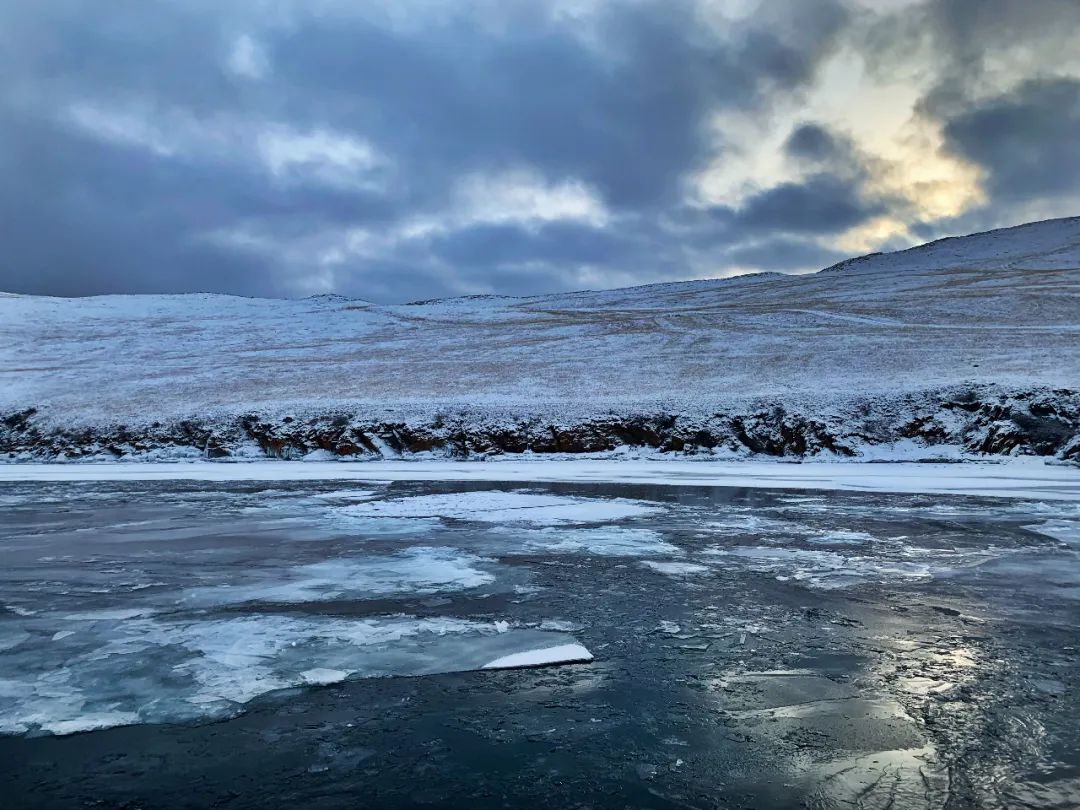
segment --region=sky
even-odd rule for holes
[[[1080,0],[176,0],[0,0],[0,291],[53,295],[206,292],[275,297],[339,294],[387,304],[465,294],[523,295],[771,271],[808,273],[855,254],[910,246],[930,239],[1080,212]]]

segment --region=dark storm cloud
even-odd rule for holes
[[[26,119],[5,133],[0,168],[6,181],[0,196],[0,221],[4,221],[3,287],[64,295],[134,292],[176,292],[206,290],[240,293],[285,294],[291,287],[282,269],[250,256],[222,250],[200,236],[234,220],[239,215],[259,219],[279,235],[299,235],[337,221],[343,223],[356,219],[387,220],[394,214],[384,199],[324,188],[285,187],[242,167],[164,157],[99,141],[44,123]]]
[[[197,201],[190,193],[192,179],[183,168],[67,135],[47,126],[23,126],[5,133],[0,167],[6,180],[0,199],[0,218],[4,223],[3,285],[9,289],[64,295],[158,291],[173,292],[229,284],[236,292],[261,282],[263,273],[258,266],[243,260],[232,263],[227,255],[185,242],[176,222],[183,219],[189,228],[211,219],[222,199],[207,200],[208,208],[190,208]]]
[[[928,0],[881,17],[869,30],[860,46],[870,66],[890,74],[923,71],[935,77],[931,100],[942,103],[969,96],[979,82],[985,80],[987,69],[1005,57],[1016,56],[1020,73],[1056,69],[1059,55],[1068,54],[1075,45],[1075,32],[1080,25],[1080,4],[1073,0]]]
[[[825,127],[819,124],[811,122],[802,124],[792,131],[786,140],[784,146],[785,152],[793,158],[817,162],[832,161],[842,154],[845,148],[838,138]]]
[[[918,105],[919,113],[942,125],[947,147],[955,154],[980,166],[987,174],[988,202],[983,208],[939,225],[944,228],[989,227],[1006,220],[1012,204],[1075,200],[1080,171],[1080,149],[1077,145],[1080,120],[1075,33],[1080,30],[1080,3],[1075,0],[932,0],[882,20],[871,31],[866,50],[871,65],[883,72],[909,69],[915,52],[917,63],[933,79]],[[921,223],[915,232],[939,236],[941,230],[932,223]]]
[[[823,234],[840,232],[858,224],[882,212],[881,204],[864,198],[856,184],[830,174],[815,175],[800,183],[784,183],[753,196],[735,213],[735,220],[744,227],[785,232],[805,232]]]
[[[944,131],[949,145],[955,151],[985,168],[989,176],[989,189],[998,197],[1032,197],[1059,192],[1075,193],[1080,185],[1080,79],[1038,79],[1025,82],[1011,92],[997,96],[947,119]]]
[[[671,200],[681,173],[696,162],[706,147],[703,117],[718,98],[749,94],[748,78],[725,65],[721,54],[698,42],[678,5],[669,14],[654,6],[634,7],[607,33],[618,52],[610,64],[580,40],[549,28],[515,27],[496,40],[479,38],[462,25],[420,34],[391,33],[362,22],[343,30],[316,19],[272,44],[277,74],[294,87],[319,87],[327,117],[339,126],[377,133],[376,142],[387,143],[430,183],[445,182],[448,176],[499,164],[527,164],[555,177],[574,176],[593,184],[611,206],[636,206]]]
[[[790,237],[775,237],[764,241],[751,243],[733,248],[725,253],[725,258],[737,266],[751,267],[769,271],[784,271],[818,269],[826,267],[846,258],[845,254],[826,248],[810,240]]]
[[[353,226],[388,232],[412,213],[437,211],[453,205],[454,183],[466,174],[526,168],[549,182],[586,182],[613,216],[607,224],[477,225],[395,247],[392,255],[358,258],[334,269],[335,286],[361,295],[369,288],[389,298],[417,297],[410,283],[450,292],[473,285],[513,292],[542,284],[545,272],[553,288],[571,280],[564,267],[612,265],[617,276],[632,244],[662,269],[677,252],[654,217],[680,208],[684,178],[712,155],[708,118],[721,108],[751,109],[806,82],[848,16],[839,0],[808,1],[782,35],[767,18],[722,40],[703,26],[692,2],[647,2],[600,7],[591,39],[578,21],[554,18],[544,4],[448,5],[425,20],[394,23],[375,6],[290,4],[118,1],[105,7],[82,0],[53,1],[0,8],[0,146],[5,176],[0,205],[8,231],[0,288],[41,293],[207,290],[273,295],[302,290],[315,262],[272,246],[293,239],[317,249],[322,235]],[[331,131],[368,142],[392,165],[392,175],[378,191],[270,176],[255,158],[257,128],[271,123],[294,132]],[[265,52],[266,76],[246,77],[228,69],[229,49],[243,33]],[[135,123],[73,120],[78,105],[136,117]],[[192,132],[173,132],[176,120],[199,123]]]

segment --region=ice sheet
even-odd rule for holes
[[[566,634],[532,630],[498,629],[494,623],[450,618],[421,619],[406,617],[349,620],[329,617],[300,618],[269,613],[222,619],[136,619],[95,622],[83,633],[51,643],[50,647],[9,651],[0,660],[0,733],[66,733],[136,723],[177,722],[236,714],[244,704],[261,695],[288,687],[337,683],[351,678],[428,674],[479,669],[518,654],[577,647]],[[565,660],[585,660],[582,655],[563,654]]]
[[[600,527],[579,529],[547,528],[536,530],[522,530],[507,534],[507,554],[519,549],[528,553],[552,553],[556,554],[579,553],[607,556],[637,556],[659,554],[679,555],[683,552],[679,547],[665,541],[659,533],[650,529],[623,527]]]
[[[700,559],[714,565],[739,566],[751,571],[774,574],[781,581],[793,580],[814,588],[829,590],[876,582],[905,581],[922,581],[981,564],[1007,553],[1001,549],[931,550],[909,547],[872,555],[836,550],[813,550],[769,546],[747,547],[713,547],[705,550]]]
[[[221,605],[253,602],[296,603],[323,601],[352,597],[369,597],[396,594],[425,594],[474,588],[495,582],[492,574],[476,567],[484,559],[452,548],[415,546],[393,555],[368,555],[352,558],[336,558],[294,567],[286,570],[256,571],[254,581],[190,589],[181,598],[182,604]]]
[[[825,530],[806,538],[807,542],[818,545],[826,545],[855,546],[868,544],[874,541],[874,536],[866,532],[846,530]]]
[[[1000,463],[921,464],[917,463],[800,463],[748,461],[628,460],[513,460],[493,461],[393,461],[310,463],[276,461],[225,463],[198,462],[178,463],[18,464],[0,465],[0,481],[184,480],[228,481],[232,480],[473,481],[596,482],[707,486],[945,494],[1080,501],[1080,468],[1049,465],[1038,459],[1013,459]]]
[[[1024,528],[1050,537],[1070,545],[1080,546],[1080,521],[1060,520],[1051,520],[1038,524],[1026,526]]]
[[[599,499],[494,490],[487,491],[424,495],[363,503],[341,508],[341,513],[357,517],[430,518],[435,517],[501,524],[525,523],[547,525],[605,522],[646,515],[659,511],[658,506],[624,499]]]

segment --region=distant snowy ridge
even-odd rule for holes
[[[948,237],[907,249],[890,253],[877,253],[846,260],[827,268],[823,272],[847,271],[862,272],[962,269],[996,270],[1014,268],[1036,270],[1080,267],[1080,216],[1036,222],[959,237]]]
[[[482,296],[386,307],[332,295],[289,301],[210,295],[110,296],[76,299],[0,295],[0,456],[11,460],[182,456],[379,457],[425,453],[457,456],[525,452],[609,453],[626,446],[730,456],[942,457],[952,454],[1036,454],[1076,460],[1080,452],[1080,220],[1072,217],[942,241],[905,251],[867,256],[809,276],[770,274],[522,298]]]

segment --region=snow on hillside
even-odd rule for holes
[[[1032,223],[959,237],[949,237],[905,250],[884,254],[874,254],[846,261],[826,270],[844,269],[848,271],[873,272],[901,270],[907,273],[945,269],[995,270],[1013,268],[1036,270],[1080,267],[1080,216]]]
[[[386,307],[331,295],[295,301],[209,295],[119,296],[67,299],[24,296],[0,297],[0,415],[33,408],[35,424],[67,429],[122,424],[128,429],[183,419],[231,419],[247,413],[278,420],[343,409],[428,421],[461,409],[492,414],[524,413],[562,423],[613,413],[705,414],[767,402],[824,414],[840,402],[915,394],[964,384],[1020,389],[1078,389],[1080,380],[1080,217],[940,241],[902,252],[868,256],[810,276],[772,274],[523,298],[474,297]]]

